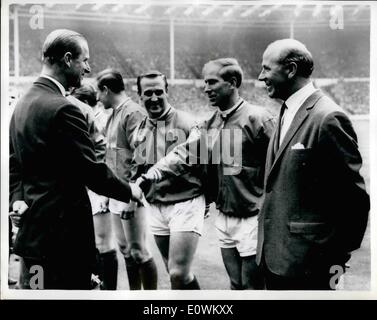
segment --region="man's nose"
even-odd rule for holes
[[[264,70],[262,70],[259,75],[258,78],[259,81],[263,81],[265,78]]]
[[[157,101],[158,99],[157,95],[154,93],[153,93],[151,97],[152,102],[153,101]]]
[[[209,85],[207,84],[205,84],[204,87],[204,92],[207,93],[210,91]]]
[[[91,68],[88,62],[86,62],[84,68],[85,73],[90,73],[91,72]]]

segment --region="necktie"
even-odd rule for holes
[[[280,143],[280,137],[282,124],[282,120],[284,115],[284,113],[287,108],[286,104],[284,102],[283,105],[281,107],[279,116],[277,126],[277,131],[276,138],[274,142],[274,157],[275,157],[278,151]]]

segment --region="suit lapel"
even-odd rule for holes
[[[270,162],[269,167],[265,166],[268,171],[266,171],[267,175],[267,179],[280,162],[281,158],[289,143],[307,118],[311,109],[313,108],[315,104],[323,95],[321,91],[317,90],[311,95],[307,98],[296,114],[283,140],[281,145],[278,150],[273,163]],[[268,154],[269,155],[268,160],[272,162],[272,152],[273,154],[272,145],[270,142]],[[275,130],[274,139],[275,139],[277,134]]]

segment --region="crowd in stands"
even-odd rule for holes
[[[166,74],[170,74],[170,49],[169,26],[165,25],[103,23],[70,21],[67,26],[67,21],[54,21],[46,18],[45,25],[45,30],[34,30],[30,28],[26,19],[20,19],[20,71],[22,76],[36,75],[40,70],[41,44],[48,31],[57,28],[71,28],[85,34],[90,44],[92,72],[96,73],[110,66],[119,69],[129,78],[133,78],[148,69],[157,69]],[[285,30],[280,28],[255,28],[220,26],[197,26],[177,25],[174,30],[175,78],[180,79],[197,79],[201,77],[201,69],[204,63],[212,59],[229,56],[237,59],[245,71],[245,78],[256,79],[260,71],[261,57],[266,45],[276,39],[289,37],[289,27]],[[328,26],[322,27],[309,27],[296,29],[295,34],[296,39],[305,42],[315,58],[315,71],[313,76],[318,78],[361,77],[369,77],[369,32],[363,27],[354,27],[341,30],[331,30]],[[14,65],[11,51],[11,65]],[[10,41],[12,48],[12,31]]]
[[[351,115],[356,115],[369,114],[369,82],[349,82],[339,81],[338,83],[327,86],[321,87],[321,89]],[[203,88],[192,83],[193,84],[169,84],[169,100],[172,105],[177,108],[193,114],[198,120],[202,120],[208,117],[214,109],[208,105],[208,99],[204,93]],[[252,104],[260,105],[269,109],[272,114],[277,114],[280,104],[276,101],[269,98],[266,93],[265,88],[256,86],[252,83],[243,83],[240,89],[241,96]],[[136,91],[136,85],[135,81],[126,80],[126,92],[134,101],[139,102],[139,97]],[[11,86],[11,90],[10,94],[13,100],[19,97],[31,85],[23,83],[16,86]]]
[[[336,84],[326,87],[327,92],[329,92],[336,102],[350,114],[368,114],[370,110],[369,109],[369,82],[345,82],[341,80]]]
[[[170,42],[168,25],[125,24],[72,21],[67,25],[67,21],[46,19],[43,31],[30,29],[27,19],[20,18],[20,76],[37,76],[41,68],[41,50],[43,39],[54,28],[70,28],[84,34],[90,44],[90,63],[93,75],[108,67],[119,69],[126,79],[133,79],[147,70],[156,69],[170,76]],[[262,54],[267,44],[276,39],[288,37],[290,31],[276,28],[250,29],[245,27],[233,28],[226,26],[199,26],[177,25],[174,32],[175,66],[175,79],[200,79],[202,66],[209,60],[221,57],[235,57],[243,68],[245,79],[256,79],[259,75]],[[315,59],[314,78],[333,78],[340,79],[352,77],[369,77],[369,35],[364,29],[350,28],[343,30],[334,30],[308,27],[296,30],[295,37],[307,44]],[[369,82],[341,82],[325,88],[327,93],[351,114],[369,114]],[[202,89],[191,85],[172,85],[170,91],[170,101],[179,108],[189,111],[201,116],[209,113],[211,108],[206,106],[207,102]],[[269,106],[274,110],[274,104],[266,95],[263,88],[255,87],[253,83],[244,83],[240,93],[252,103]],[[14,74],[14,64],[12,34],[10,29],[10,75]],[[129,90],[138,99],[136,92]]]

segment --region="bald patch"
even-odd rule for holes
[[[313,60],[312,56],[310,52],[304,44],[297,40],[293,39],[282,39],[273,42],[269,44],[264,53],[265,56],[272,56],[277,63],[283,64],[293,62],[298,66],[298,74],[306,78],[310,76],[313,70]]]

